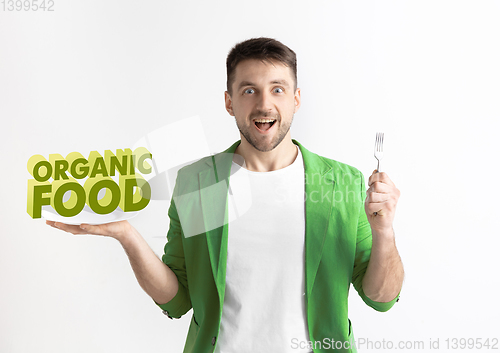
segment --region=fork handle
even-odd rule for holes
[[[380,162],[381,161],[377,160],[377,166],[376,173],[379,173],[380,171],[380,166],[379,168]],[[374,216],[378,216],[376,215],[379,213],[375,212],[373,214]]]

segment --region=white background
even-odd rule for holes
[[[385,155],[382,166],[401,191],[395,228],[406,275],[400,301],[388,313],[379,313],[366,306],[352,289],[350,300],[350,315],[356,337],[378,341],[424,341],[427,352],[430,339],[440,339],[440,351],[446,351],[446,338],[499,338],[498,279],[498,171],[500,98],[500,1],[310,1],[201,1],[55,1],[54,12],[0,11],[0,108],[1,125],[0,282],[0,352],[182,352],[191,312],[180,320],[168,320],[138,285],[122,248],[114,239],[92,236],[74,236],[46,226],[42,220],[32,220],[26,212],[27,160],[34,154],[81,152],[129,147],[150,132],[172,122],[200,114],[211,153],[224,150],[240,137],[233,119],[224,109],[225,59],[230,48],[239,41],[258,36],[273,36],[297,52],[299,67],[298,79],[303,99],[292,128],[292,137],[314,152],[358,167],[367,177],[376,166],[372,147],[376,131],[385,131]],[[155,202],[132,221],[157,254],[161,256],[168,224],[167,202]]]

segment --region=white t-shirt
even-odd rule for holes
[[[223,306],[221,326],[215,352],[220,353],[252,353],[259,352],[288,353],[299,353],[311,351],[292,348],[292,342],[309,342],[305,304],[305,238],[304,165],[299,147],[296,160],[287,167],[272,172],[254,172],[243,168],[234,162],[231,170],[230,185],[232,195],[229,199],[229,219],[236,218],[228,224],[228,248],[225,297]],[[237,205],[246,205],[243,209]]]

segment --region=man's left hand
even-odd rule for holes
[[[366,191],[367,195],[365,202],[365,211],[372,230],[374,232],[381,234],[393,234],[392,227],[398,200],[400,196],[400,192],[385,172],[378,173],[375,169],[368,181],[368,190]]]

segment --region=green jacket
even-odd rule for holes
[[[365,186],[362,172],[345,164],[322,157],[307,150],[295,140],[291,140],[300,148],[304,160],[306,213],[305,256],[306,310],[310,341],[322,341],[321,345],[317,344],[313,352],[356,352],[356,348],[344,343],[353,341],[353,332],[348,315],[348,295],[351,282],[366,304],[378,311],[387,311],[395,304],[399,295],[390,302],[384,303],[372,301],[363,293],[362,282],[370,257],[372,241],[371,230],[364,210]],[[179,282],[179,290],[175,297],[167,304],[157,304],[170,318],[179,318],[193,307],[193,315],[187,337],[184,352],[204,353],[213,352],[217,340],[224,302],[228,236],[227,219],[227,193],[233,153],[241,141],[237,141],[224,152],[204,158],[179,170],[169,211],[170,225],[162,261],[176,274]],[[332,350],[336,341],[340,342],[349,349]]]

